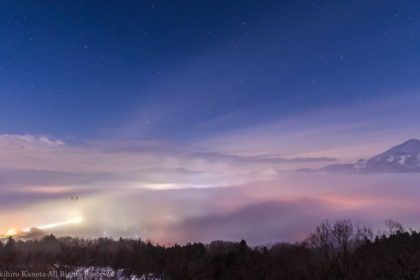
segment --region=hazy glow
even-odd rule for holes
[[[53,230],[53,229],[65,226],[78,224],[82,223],[82,218],[79,217],[61,222],[51,224],[43,225],[32,227],[28,227],[21,229],[23,230],[18,230],[15,228],[11,228],[6,231],[2,236],[1,234],[1,238],[13,237],[14,236],[19,236],[23,233],[24,234],[30,233],[33,229],[43,230],[44,231],[49,230]]]
[[[74,224],[80,224],[82,222],[82,218],[77,218],[73,219],[62,222],[50,224],[45,225],[37,226],[37,228],[42,230],[55,228],[57,227]]]
[[[6,237],[12,237],[16,235],[17,233],[16,229],[12,228],[11,228],[3,235]]]
[[[281,157],[276,154],[252,155],[239,155],[205,152],[196,147],[180,147],[173,145],[171,149],[156,142],[152,150],[149,143],[136,142],[135,147],[125,150],[117,143],[81,147],[71,146],[62,142],[41,140],[34,136],[23,138],[16,136],[20,145],[13,146],[12,136],[8,136],[5,143],[0,136],[0,145],[7,145],[8,149],[0,149],[0,166],[10,164],[14,168],[0,169],[3,186],[0,190],[0,232],[7,232],[11,226],[28,234],[34,228],[58,235],[69,235],[87,237],[107,236],[112,237],[139,237],[162,243],[202,241],[206,242],[215,239],[235,239],[246,238],[252,245],[274,241],[295,240],[302,237],[324,219],[351,218],[381,229],[384,219],[393,218],[416,227],[419,210],[417,203],[420,193],[417,189],[418,179],[416,174],[341,175],[321,174],[300,174],[278,171],[311,166],[320,167],[330,163],[330,159],[296,156]],[[46,225],[45,221],[59,221]]]
[[[50,224],[37,226],[35,228],[42,230],[52,229],[55,228],[63,226],[75,224],[79,224],[82,222],[82,218],[73,218],[75,219],[67,220],[67,221]],[[31,231],[31,228],[25,228],[21,231],[26,233]]]

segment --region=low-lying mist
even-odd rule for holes
[[[281,241],[296,241],[304,239],[312,229],[326,218],[331,220],[349,218],[356,222],[371,225],[373,229],[382,229],[384,220],[391,218],[416,227],[420,210],[417,202],[420,197],[418,186],[418,174],[344,175],[288,173],[281,173],[248,183],[195,188],[190,187],[173,189],[148,189],[121,181],[115,182],[112,188],[100,188],[96,186],[81,188],[76,198],[66,192],[26,192],[19,189],[2,194],[2,200],[10,201],[13,196],[14,204],[2,203],[0,217],[2,231],[12,227],[20,228],[31,227],[63,221],[79,217],[83,219],[82,223],[75,225],[68,225],[49,229],[49,233],[85,237],[124,237],[148,239],[162,244],[194,242],[207,242],[218,239],[229,240],[245,239],[251,244],[264,244]]]

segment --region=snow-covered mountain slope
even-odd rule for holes
[[[371,158],[366,162],[366,167],[362,170],[371,172],[420,172],[420,140],[412,139],[394,147],[383,153],[378,155]]]
[[[388,150],[367,160],[362,159],[353,164],[339,164],[329,165],[317,171],[321,171],[331,173],[397,173],[420,172],[420,140],[416,139],[411,139],[397,146],[395,146]]]

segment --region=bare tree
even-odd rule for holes
[[[388,235],[394,235],[396,234],[405,232],[405,230],[401,223],[398,222],[392,219],[389,219],[385,221],[385,227],[386,225]]]

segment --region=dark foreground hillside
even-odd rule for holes
[[[141,278],[135,279],[239,279],[323,279],[420,279],[420,233],[404,230],[400,224],[388,220],[386,232],[374,236],[371,230],[354,225],[345,219],[334,224],[322,223],[304,242],[296,244],[277,244],[267,247],[250,248],[244,240],[238,243],[232,242],[214,241],[207,245],[199,243],[164,247],[139,240],[120,239],[116,241],[108,239],[87,240],[71,238],[57,238],[49,235],[40,240],[17,241],[10,239],[0,246],[1,279],[28,279],[28,274],[34,279],[134,279],[134,274]],[[89,277],[88,273],[96,268],[105,268],[111,271],[119,271],[119,275],[111,274]],[[89,268],[78,275],[73,272],[82,268]]]

